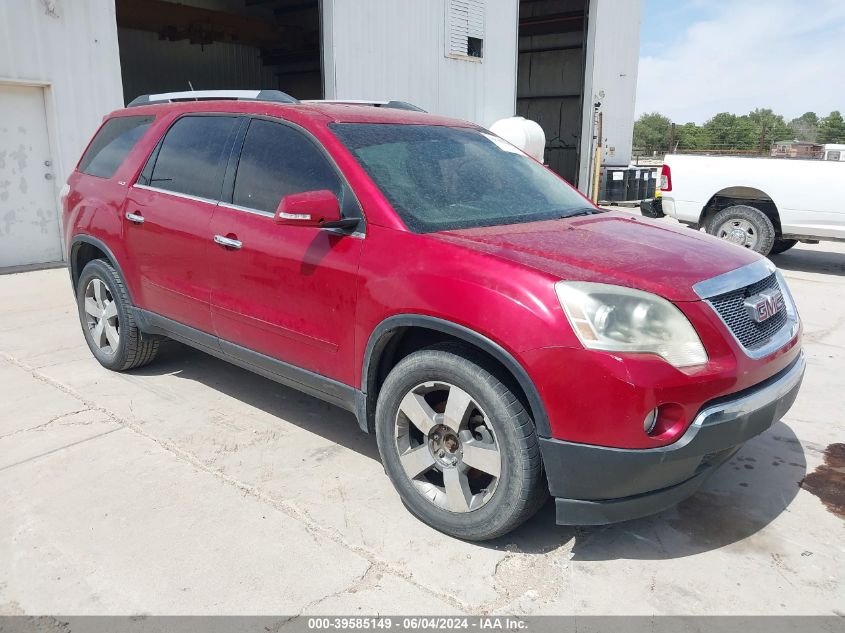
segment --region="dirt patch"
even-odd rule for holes
[[[819,498],[827,509],[841,518],[845,519],[845,443],[836,443],[828,446],[824,453],[824,463],[802,480],[801,487]]]

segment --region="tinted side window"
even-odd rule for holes
[[[283,197],[289,194],[317,190],[327,189],[339,195],[341,191],[340,179],[326,158],[310,139],[300,132],[286,125],[262,120],[253,120],[246,136],[237,171],[233,197],[233,203],[240,206],[274,213]]]
[[[154,116],[129,116],[112,118],[103,125],[85,152],[79,164],[79,170],[87,174],[105,178],[111,178],[130,151],[140,139],[154,120]]]
[[[188,116],[178,119],[169,130],[163,140],[154,164],[149,184],[157,188],[215,200],[219,198],[222,185],[222,174],[225,163],[226,141],[237,120],[235,117],[215,116]]]

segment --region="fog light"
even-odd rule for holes
[[[655,408],[647,414],[644,420],[643,426],[645,433],[650,435],[654,429],[657,421],[657,409]]]

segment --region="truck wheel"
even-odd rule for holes
[[[775,240],[774,244],[770,251],[769,255],[774,255],[782,253],[790,249],[797,244],[798,241],[793,239],[778,239],[780,240]]]
[[[143,338],[131,314],[129,298],[122,279],[114,267],[106,261],[97,259],[88,263],[82,271],[77,288],[78,312],[86,342],[94,356],[104,367],[116,371],[123,371],[146,365],[154,359],[159,347],[159,339]]]
[[[730,242],[750,249],[764,255],[769,253],[775,241],[775,231],[771,220],[762,212],[756,208],[745,205],[736,205],[724,209],[715,214],[707,224],[706,230],[710,234]]]
[[[401,360],[389,374],[379,394],[376,412],[376,432],[380,454],[387,473],[407,508],[419,519],[438,530],[458,538],[477,541],[495,538],[512,530],[534,514],[548,497],[538,442],[532,420],[514,393],[491,372],[485,359],[462,345],[445,343],[416,352]]]

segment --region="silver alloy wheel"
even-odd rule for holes
[[[84,307],[86,318],[86,323],[92,340],[99,349],[108,354],[114,354],[118,349],[120,337],[120,331],[117,304],[103,281],[97,278],[93,278],[86,287],[84,297]]]
[[[487,416],[467,392],[454,385],[439,381],[420,384],[409,391],[400,403],[395,422],[395,443],[401,466],[418,491],[434,505],[452,512],[470,512],[484,506],[494,494],[501,473],[502,458],[495,432]]]
[[[725,221],[721,224],[717,230],[716,234],[719,238],[724,239],[732,243],[754,250],[758,242],[758,234],[757,230],[748,220],[736,218]]]

